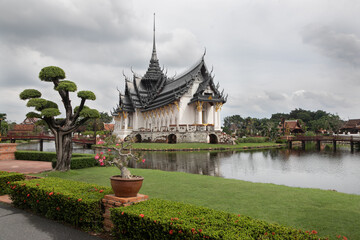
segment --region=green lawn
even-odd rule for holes
[[[155,150],[172,149],[195,149],[193,150],[202,149],[236,149],[257,148],[262,148],[275,147],[279,146],[279,144],[272,142],[266,142],[262,143],[242,143],[234,145],[219,144],[197,143],[178,143],[174,144],[162,143],[134,143],[133,146],[134,149],[151,149]]]
[[[343,235],[351,239],[360,239],[360,196],[322,190],[295,188],[271,184],[253,183],[237,180],[176,172],[167,172],[158,170],[138,169],[132,169],[133,174],[143,176],[145,179],[140,193],[149,195],[150,198],[158,198],[184,202],[248,216],[305,230],[317,230],[321,236],[328,236],[332,239],[337,239],[337,235]],[[114,167],[106,168],[96,167],[66,172],[51,172],[43,173],[42,176],[51,176],[99,184],[105,186],[110,186],[109,177],[118,174],[118,169]]]

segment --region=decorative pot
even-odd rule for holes
[[[110,179],[112,188],[116,197],[136,197],[142,185],[144,178],[139,176],[134,176],[130,179],[121,178],[120,175],[115,175],[117,176],[112,176]]]

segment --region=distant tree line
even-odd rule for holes
[[[234,134],[239,137],[248,136],[264,136],[274,138],[279,134],[278,127],[282,119],[289,120],[299,120],[302,127],[304,131],[308,131],[316,133],[321,131],[325,131],[328,133],[334,132],[338,132],[344,122],[340,118],[337,114],[328,113],[322,110],[312,111],[299,108],[291,111],[290,113],[278,113],[272,114],[271,119],[265,118],[256,118],[248,117],[244,118],[239,115],[228,116],[224,118],[224,122],[223,131],[229,134]]]

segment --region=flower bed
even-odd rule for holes
[[[253,219],[249,217],[237,215],[182,203],[156,199],[152,199],[141,203],[124,208],[115,208],[111,209],[111,216],[114,226],[113,230],[117,239],[290,239],[327,239],[325,238],[319,238],[315,230],[305,232],[300,230],[275,224],[270,224],[263,221]]]
[[[25,178],[24,174],[12,172],[0,171],[0,195],[8,194],[8,192],[10,189],[10,183],[17,181],[24,180]]]
[[[22,181],[11,184],[11,189],[10,196],[15,206],[23,209],[27,209],[51,219],[62,221],[81,228],[86,229],[98,230],[102,228],[103,222],[101,203],[101,199],[107,194],[111,194],[112,192],[111,188],[96,185],[57,178],[45,178],[43,179],[37,179],[29,181]]]

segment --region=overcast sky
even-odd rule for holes
[[[123,70],[126,76],[132,77],[131,67],[138,75],[143,75],[148,67],[152,49],[152,35],[153,13],[156,13],[156,41],[158,58],[170,77],[189,68],[200,59],[206,47],[205,61],[209,69],[214,68],[215,79],[229,96],[228,101],[222,108],[222,117],[238,114],[244,117],[270,118],[272,113],[283,112],[288,113],[291,109],[300,108],[314,111],[319,109],[338,114],[343,119],[360,118],[357,105],[360,101],[360,23],[359,19],[360,1],[342,0],[221,0],[143,1],[67,0],[50,1],[44,0],[0,0],[0,113],[7,113],[7,118],[20,123],[31,109],[25,107],[26,103],[18,98],[22,89],[31,88],[39,89],[48,100],[58,101],[59,97],[53,89],[52,83],[43,82],[38,79],[38,74],[43,67],[54,65],[64,69],[67,79],[74,81],[80,90],[92,90],[98,98],[88,106],[108,113],[118,102],[117,88],[124,90]],[[80,103],[74,93],[72,99],[73,107]]]

